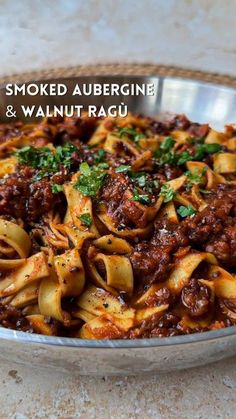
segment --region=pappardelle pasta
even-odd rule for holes
[[[85,114],[80,118],[52,117],[30,125],[22,122],[0,124],[0,324],[5,327],[33,333],[89,339],[129,339],[172,336],[222,328],[236,324],[236,126],[228,125],[222,133],[212,129],[206,124],[191,123],[184,115],[178,115],[163,121],[131,114],[124,118],[90,118]]]

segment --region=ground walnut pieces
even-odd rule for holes
[[[200,282],[201,280],[195,279],[197,278],[192,278],[189,283],[189,285],[184,287],[181,292],[181,299],[183,304],[187,309],[190,315],[194,317],[197,317],[202,315],[209,311],[211,292],[207,286]]]

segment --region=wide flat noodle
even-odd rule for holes
[[[184,286],[187,285],[192,274],[197,267],[202,261],[206,260],[210,263],[217,264],[217,260],[212,254],[200,252],[199,253],[190,253],[178,260],[168,279],[165,284],[166,286],[174,292],[179,293]]]
[[[60,285],[54,278],[50,277],[43,280],[40,285],[39,291],[39,295],[38,300],[40,312],[42,315],[51,317],[63,323],[64,321],[64,314],[62,310],[61,304],[62,292]]]
[[[89,286],[79,298],[78,297],[77,303],[79,307],[97,316],[102,315],[106,315],[106,318],[114,324],[121,329],[126,331],[130,329],[134,324],[135,315],[135,311],[131,308],[126,308],[126,306],[119,302],[118,298],[111,295],[107,292],[102,289],[97,288],[93,286]]]
[[[231,298],[236,298],[236,277],[232,275],[224,269],[219,266],[211,266],[209,270],[209,276],[214,284],[215,292],[216,296],[220,298],[230,299]]]
[[[91,218],[92,222],[89,228],[89,231],[97,236],[99,236],[98,232],[93,219],[92,206],[91,198],[83,195],[77,189],[73,188],[73,182],[68,184],[64,187],[67,200],[68,204],[68,210],[70,214],[73,224],[81,230],[85,230],[88,229],[87,227],[84,227],[80,218],[82,214],[88,214]]]
[[[107,253],[125,254],[129,253],[133,250],[131,246],[126,240],[116,237],[111,234],[109,234],[101,237],[93,241],[93,245],[100,249],[109,252]]]
[[[119,291],[122,291],[128,294],[132,294],[134,285],[133,272],[131,264],[128,258],[124,256],[112,255],[107,255],[100,253],[95,257],[94,262],[98,262],[102,261],[104,265],[107,285],[110,287],[114,288]]]
[[[228,153],[220,153],[215,155],[214,154],[213,161],[214,167],[214,171],[217,173],[221,173],[225,174],[230,173],[234,173],[236,170],[236,154]]]
[[[31,245],[31,241],[28,235],[23,228],[19,226],[19,225],[4,219],[0,219],[0,240],[5,243],[9,246],[13,248],[21,258],[25,258],[28,256],[30,249]]]
[[[3,159],[0,159],[0,177],[2,177],[6,175],[6,174],[10,174],[14,172],[15,171],[15,167],[17,163],[17,159],[13,156],[11,156],[11,157]]]
[[[14,294],[29,284],[37,280],[48,276],[49,272],[47,260],[45,254],[41,252],[34,255],[27,259],[24,264],[17,269],[9,273],[0,283],[0,297],[2,297]]]
[[[85,281],[85,274],[84,269],[78,249],[74,249],[61,255],[59,255],[54,258],[55,270],[60,284],[63,297],[68,296],[78,296],[82,291],[84,287]]]

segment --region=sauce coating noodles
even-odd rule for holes
[[[130,339],[179,335],[227,327],[236,324],[236,126],[227,125],[224,132],[217,132],[205,124],[192,123],[183,114],[161,122],[147,117],[130,114],[124,118],[90,118],[84,113],[81,118],[54,117],[30,124],[20,122],[0,125],[0,324],[5,327],[41,334],[90,339]]]

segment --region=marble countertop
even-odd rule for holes
[[[0,418],[23,419],[41,418],[50,419],[72,419],[76,418],[85,419],[94,419],[98,418],[109,419],[134,419],[138,418],[163,419],[214,419],[218,418],[229,419],[235,417],[236,401],[235,395],[236,389],[236,357],[216,364],[167,374],[132,377],[70,377],[54,371],[48,370],[36,371],[28,367],[5,363],[0,366],[1,386],[0,399],[1,409]]]

